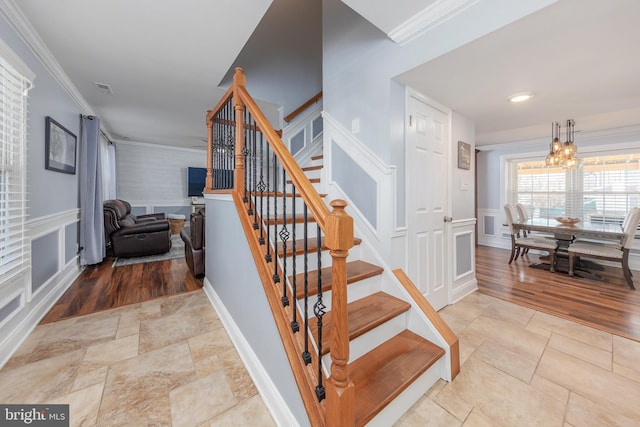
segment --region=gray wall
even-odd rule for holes
[[[502,0],[486,0],[479,2],[425,34],[402,46],[393,42],[383,33],[339,0],[323,0],[323,96],[324,108],[347,129],[351,129],[351,120],[357,117],[360,121],[360,133],[357,137],[363,142],[387,164],[393,164],[392,151],[396,146],[389,143],[390,127],[390,116],[393,110],[390,82],[395,77],[438,56],[509,23],[554,1],[548,0],[537,2],[509,2]],[[500,10],[500,15],[494,12]]]
[[[266,299],[264,290],[234,204],[229,200],[206,199],[206,224],[207,240],[206,263],[206,278],[211,284],[262,365],[276,386],[301,426],[308,425],[308,419],[269,306]]]
[[[0,308],[6,316],[12,318],[0,329],[0,365],[46,312],[48,308],[57,298],[64,284],[62,280],[69,271],[76,254],[78,245],[77,225],[73,212],[71,216],[63,214],[79,209],[78,174],[73,175],[45,170],[45,117],[50,116],[77,136],[77,159],[80,148],[80,108],[34,53],[14,27],[4,11],[0,9],[0,37],[31,70],[35,74],[34,87],[29,93],[27,145],[26,155],[28,227],[37,222],[40,234],[34,238],[31,244],[31,283],[25,285],[38,292],[31,301],[17,306],[13,300],[6,306]],[[16,284],[12,289],[2,288],[3,293],[26,291],[22,284]],[[63,252],[61,264],[59,255],[60,248]],[[76,165],[77,172],[81,165]]]
[[[188,149],[149,144],[139,144],[123,142],[116,142],[117,192],[119,198],[126,200],[182,200],[187,199],[187,170],[188,166],[197,167],[206,167],[206,151],[202,150]]]
[[[451,187],[452,207],[452,217],[455,219],[466,219],[475,218],[474,198],[475,184],[475,153],[475,128],[474,123],[458,113],[454,112],[452,118],[452,154],[451,158],[452,170],[452,183]],[[462,141],[471,145],[471,168],[468,170],[458,168],[457,148],[458,141]]]
[[[45,117],[49,115],[77,136],[79,145],[80,110],[75,103],[14,31],[0,11],[0,37],[27,65],[37,75],[34,82],[35,86],[29,93],[29,113],[27,155],[27,182],[29,194],[28,201],[29,217],[34,218],[78,207],[78,175],[72,175],[46,170],[44,166],[45,137]]]

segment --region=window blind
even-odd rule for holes
[[[14,68],[2,57],[0,57],[0,284],[14,283],[30,266],[30,253],[28,249],[25,229],[26,213],[26,180],[25,153],[27,122],[27,93],[32,84]]]
[[[629,210],[640,205],[640,155],[637,150],[599,156],[593,155],[584,156],[578,168],[566,169],[559,167],[546,167],[542,161],[529,159],[509,160],[508,165],[507,201],[512,204],[521,203],[526,206],[531,217],[554,218],[558,216],[577,217],[585,221],[598,222],[621,223]]]

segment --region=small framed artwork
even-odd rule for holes
[[[76,152],[77,140],[76,136],[67,129],[47,115],[45,129],[45,169],[70,174],[76,174]]]
[[[458,141],[458,168],[463,169],[470,170],[471,157],[470,144],[466,143],[462,141]]]

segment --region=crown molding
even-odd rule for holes
[[[461,12],[480,1],[478,0],[437,0],[428,7],[389,32],[387,35],[395,42],[402,45],[424,34]]]
[[[114,140],[117,150],[117,147],[125,146],[140,147],[138,148],[153,149],[170,151],[189,152],[201,154],[206,154],[206,147],[203,147],[203,149],[190,148],[167,145],[144,142],[129,140],[116,139]]]
[[[95,115],[94,111],[82,96],[48,48],[14,0],[0,0],[0,10],[2,10],[13,28],[18,34],[36,57],[58,83],[80,108],[82,113],[88,115]]]
[[[602,147],[606,143],[606,149],[611,149],[628,148],[631,146],[637,146],[640,139],[640,125],[623,127],[585,132],[581,132],[576,135],[575,142],[579,149],[581,144],[585,147]],[[546,152],[549,150],[550,137],[542,137],[533,139],[503,143],[475,146],[480,151],[507,151],[516,150],[518,151],[539,149]]]

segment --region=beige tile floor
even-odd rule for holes
[[[226,426],[273,426],[273,421],[204,293],[198,291],[37,327],[8,363],[0,371],[0,403],[70,403],[72,425],[101,426],[123,425]],[[462,367],[460,375],[451,383],[441,381],[425,394],[396,425],[403,426],[640,426],[640,343],[619,337],[480,294],[475,293],[441,311],[443,317],[459,336]]]

